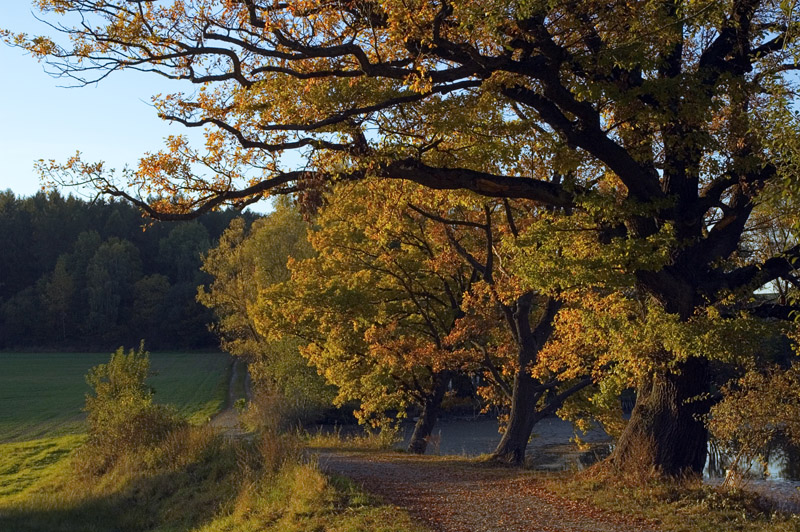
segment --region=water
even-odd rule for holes
[[[590,448],[581,450],[571,441],[575,436],[575,432],[571,424],[556,417],[541,420],[534,428],[534,433],[526,453],[528,461],[535,468],[552,470],[581,469],[608,455],[610,439],[602,430],[597,429],[581,436],[581,440],[587,443]],[[445,419],[436,423],[427,451],[428,454],[475,456],[492,453],[502,437],[498,430],[498,422],[490,417],[476,419]],[[413,431],[413,424],[403,425],[404,432],[403,447],[407,446]]]
[[[530,467],[541,470],[559,471],[583,469],[607,457],[613,448],[613,442],[606,433],[598,428],[580,437],[589,449],[581,450],[572,440],[575,435],[573,427],[569,422],[553,417],[540,421],[534,428],[534,435],[527,449],[527,461]],[[800,448],[782,443],[769,452],[766,476],[760,468],[755,468],[743,481],[743,486],[767,500],[775,509],[788,512],[800,512]],[[437,422],[427,450],[427,454],[456,455],[471,457],[490,453],[495,449],[501,438],[496,420],[484,417],[476,419],[447,419]],[[731,461],[712,442],[704,474],[705,482],[713,485],[722,483]],[[403,425],[403,441],[398,447],[406,448],[413,430],[413,423]]]
[[[534,435],[527,449],[527,461],[534,469],[555,471],[568,470],[581,470],[607,457],[613,448],[611,439],[603,430],[596,429],[580,437],[589,446],[588,450],[580,450],[571,440],[574,436],[574,430],[571,424],[558,418],[547,418],[534,426]],[[788,512],[800,512],[800,448],[783,443],[770,450],[765,476],[762,469],[756,468],[741,482],[743,486],[757,494],[777,510]],[[495,449],[501,438],[496,420],[481,418],[475,420],[443,420],[437,423],[427,453],[433,454],[473,456],[490,453]],[[721,484],[730,466],[730,459],[723,454],[718,447],[710,442],[707,463],[704,473],[706,483],[714,485]],[[410,424],[405,426],[403,447],[407,445],[414,427]]]
[[[768,449],[765,469],[764,464],[757,461],[752,461],[743,473],[749,478],[760,480],[772,480],[800,482],[800,448],[785,441],[779,441],[772,448]],[[710,441],[708,457],[704,473],[705,478],[724,478],[732,465],[732,460],[714,443]]]
[[[800,512],[800,448],[785,442],[780,442],[767,452],[766,464],[755,462],[751,463],[749,469],[745,470],[737,484],[757,494],[779,511],[796,513]],[[712,441],[709,445],[709,454],[704,472],[705,482],[713,485],[717,485],[723,482],[731,467],[731,460]]]
[[[587,444],[587,448],[581,449],[573,442],[575,431],[570,423],[552,416],[541,421],[534,427],[534,434],[527,449],[527,461],[536,469],[559,470],[582,469],[607,457],[613,448],[613,441],[602,429],[595,429],[586,434],[580,434],[581,440]],[[486,417],[474,419],[444,419],[437,422],[427,450],[427,454],[456,455],[472,457],[493,452],[501,438],[496,420]],[[772,482],[778,481],[800,487],[800,448],[783,442],[771,449],[768,458],[766,475],[759,464],[754,464],[747,476],[752,480]],[[731,466],[731,461],[718,447],[710,443],[704,477],[714,484],[722,480]],[[403,439],[398,448],[406,448],[413,431],[413,423],[403,424]],[[353,427],[357,431],[362,429]]]
[[[527,459],[536,468],[557,470],[572,469],[581,469],[607,457],[613,448],[611,439],[602,429],[595,429],[584,435],[580,435],[582,441],[588,444],[589,449],[581,450],[572,442],[575,432],[571,424],[558,418],[553,417],[542,420],[534,428],[534,435],[527,449]],[[463,419],[440,420],[434,429],[432,441],[427,450],[428,454],[476,456],[493,452],[501,438],[496,420],[489,418]],[[800,482],[800,448],[782,442],[769,451],[766,476],[755,463],[750,473],[753,479]],[[714,444],[710,443],[707,463],[704,473],[705,478],[714,479],[724,478],[730,466],[730,459]],[[410,423],[403,426],[404,432],[403,447],[407,446],[414,426]]]

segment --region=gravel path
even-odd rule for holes
[[[378,495],[391,503],[408,509],[413,516],[437,532],[573,532],[657,531],[655,527],[643,520],[602,511],[591,506],[558,497],[544,489],[531,472],[514,469],[485,467],[462,460],[433,460],[410,455],[359,453],[334,453],[322,452],[319,457],[320,465],[325,471],[351,478],[370,492]]]

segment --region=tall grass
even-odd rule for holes
[[[386,427],[376,431],[360,431],[353,433],[343,433],[341,427],[337,426],[332,430],[324,430],[320,427],[315,431],[300,431],[300,436],[308,447],[314,449],[325,449],[355,451],[384,451],[392,449],[401,441],[399,431],[393,427]]]

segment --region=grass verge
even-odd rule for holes
[[[556,474],[547,476],[542,479],[548,489],[565,498],[585,502],[602,509],[622,514],[639,516],[655,523],[658,529],[667,532],[779,532],[800,531],[800,515],[790,515],[773,512],[756,497],[745,491],[730,491],[704,484],[696,478],[668,482],[644,473],[634,477],[620,475],[605,463],[578,474]]]
[[[180,428],[157,445],[126,454],[99,475],[86,461],[91,455],[83,454],[79,437],[62,437],[40,442],[4,444],[0,452],[16,449],[14,453],[3,454],[1,479],[8,480],[0,500],[0,529],[22,532],[189,531],[215,532],[234,531],[282,531],[291,532],[324,530],[337,532],[378,531],[407,532],[425,530],[413,522],[403,511],[375,500],[344,479],[326,477],[313,462],[305,459],[301,443],[295,436],[272,434],[233,440],[220,435],[207,426]],[[14,466],[23,477],[15,477]]]

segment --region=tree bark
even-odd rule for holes
[[[492,460],[511,465],[522,465],[525,459],[526,449],[534,426],[543,416],[535,409],[541,395],[539,389],[540,383],[532,377],[528,371],[520,370],[515,377],[513,389],[512,404],[508,426],[500,442],[492,455]]]
[[[408,447],[408,452],[416,454],[424,454],[426,450],[431,434],[436,423],[442,402],[450,380],[450,376],[448,372],[440,372],[433,375],[434,382],[432,392],[426,396],[420,415],[416,424],[410,441]]]
[[[518,298],[513,317],[513,324],[516,333],[515,337],[519,345],[519,367],[515,376],[512,394],[509,424],[500,442],[492,455],[492,460],[513,465],[520,465],[524,463],[526,449],[534,425],[547,414],[537,410],[537,404],[543,393],[542,384],[530,375],[529,366],[535,361],[542,346],[546,343],[553,331],[553,319],[562,306],[561,302],[551,298],[547,299],[544,310],[535,328],[531,331],[530,322],[530,315],[532,307],[532,294]]]
[[[673,372],[655,372],[637,387],[637,400],[628,423],[609,460],[619,469],[640,473],[646,470],[664,476],[673,477],[689,474],[702,474],[707,455],[708,432],[703,419],[710,409],[709,393],[711,380],[708,360],[700,352],[697,356],[678,364]],[[637,271],[637,277],[642,289],[659,300],[667,312],[678,315],[682,322],[688,321],[697,307],[704,303],[697,287],[695,256],[684,255],[676,258],[676,265],[666,267],[657,272]]]
[[[629,422],[620,438],[609,460],[621,470],[640,472],[644,469],[666,476],[678,476],[688,474],[702,474],[707,455],[707,430],[701,417],[708,412],[709,372],[707,359],[693,358],[679,365],[676,372],[652,375],[637,391],[637,399]]]

